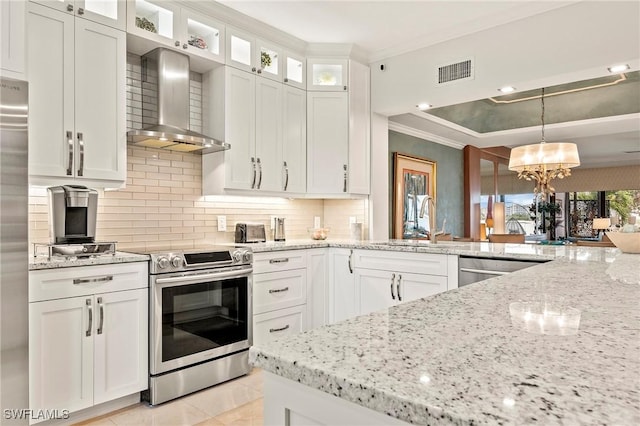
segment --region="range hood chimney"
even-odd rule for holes
[[[187,55],[164,48],[157,48],[142,56],[142,78],[143,82],[157,86],[157,112],[143,107],[143,129],[132,130],[127,133],[129,143],[134,145],[166,149],[168,150],[201,154],[222,151],[230,148],[229,144],[189,130],[190,107],[189,102],[189,59]]]

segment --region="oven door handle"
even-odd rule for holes
[[[175,277],[165,278],[156,278],[154,283],[161,285],[167,284],[174,285],[178,285],[196,283],[204,282],[212,280],[216,280],[232,278],[240,278],[249,276],[254,271],[250,268],[246,269],[224,272],[220,272],[205,274]]]

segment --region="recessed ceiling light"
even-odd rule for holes
[[[514,87],[510,86],[506,86],[499,89],[498,90],[503,93],[510,93],[516,90]]]
[[[630,69],[630,66],[627,64],[622,64],[618,65],[615,65],[607,68],[610,73],[620,73]]]
[[[432,107],[431,106],[431,105],[427,103],[421,103],[417,105],[417,108],[422,111],[426,110]]]

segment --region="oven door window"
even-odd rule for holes
[[[164,288],[162,290],[162,362],[164,362],[235,343],[248,340],[248,311],[247,277]]]

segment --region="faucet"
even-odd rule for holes
[[[430,240],[433,244],[437,243],[436,234],[436,228],[437,224],[436,217],[436,202],[434,198],[428,195],[426,195],[422,201],[419,215],[420,219],[424,217],[425,209],[428,202],[429,204],[429,218],[430,236]]]

